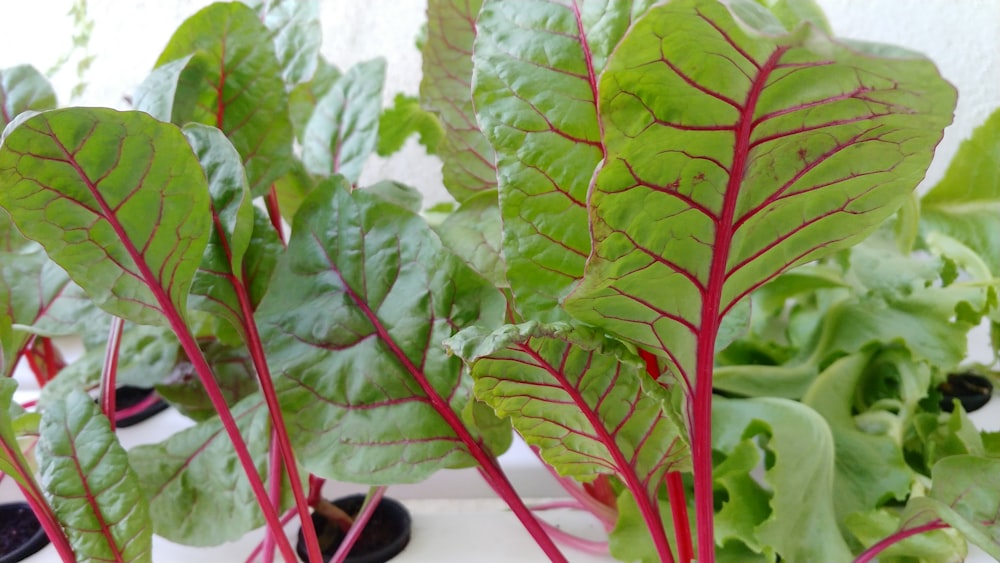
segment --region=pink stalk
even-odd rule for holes
[[[116,412],[116,379],[120,347],[123,332],[124,320],[116,315],[112,317],[101,376],[100,403],[102,411],[109,420],[112,432],[115,432],[117,419]]]
[[[342,563],[347,557],[350,551],[360,536],[375,510],[381,501],[387,488],[386,486],[371,487],[358,514],[354,517],[354,521],[331,560],[332,563]]]
[[[694,556],[687,509],[687,500],[681,474],[677,472],[668,472],[666,476],[668,495],[672,513],[673,523],[677,544],[678,560],[682,563],[690,563]]]
[[[582,538],[564,531],[559,528],[544,521],[540,522],[545,529],[547,533],[565,545],[582,552],[597,555],[608,555],[609,551],[609,545],[607,541],[595,541]]]
[[[0,448],[11,462],[15,470],[21,479],[15,479],[24,497],[64,563],[72,563],[76,562],[76,557],[65,533],[56,516],[47,502],[33,477],[32,472],[26,465],[20,451],[13,449],[5,440],[0,440]]]
[[[35,337],[32,338],[23,350],[22,349],[21,357],[25,358],[31,371],[34,376],[40,390],[47,383],[47,379],[44,374],[43,369],[38,363],[33,351],[34,339]]]
[[[132,406],[120,409],[116,407],[115,414],[115,418],[119,420],[123,419],[141,412],[159,401],[160,397],[154,392],[139,402]]]
[[[401,349],[365,301],[358,296],[347,281],[341,278],[343,286],[350,298],[370,322],[379,338],[390,349],[392,353],[419,386],[436,412],[443,418],[479,465],[481,473],[485,475],[498,494],[508,505],[539,546],[554,563],[568,563],[565,557],[519,496],[500,467],[493,455],[485,449],[482,443],[471,434],[460,417],[441,396],[424,374]]]
[[[531,447],[532,451],[537,455],[542,462],[543,467],[552,475],[568,494],[581,504],[585,509],[596,517],[602,524],[606,530],[610,532],[616,524],[618,515],[616,511],[610,507],[596,500],[579,486],[576,481],[560,475],[549,465],[542,460],[536,447]]]
[[[309,506],[299,476],[298,465],[293,452],[284,419],[273,384],[272,378],[254,317],[254,312],[245,286],[234,279],[233,285],[238,297],[247,337],[247,344],[269,412],[279,452],[289,476],[289,480],[302,528],[310,563],[319,563],[323,560],[318,540],[309,510]],[[280,530],[283,538],[284,533]]]
[[[245,563],[254,563],[259,555],[261,554],[263,547],[263,541],[261,541],[248,556]],[[287,510],[281,517],[282,526],[286,525],[296,516],[296,512],[294,508]]]
[[[281,501],[281,482],[283,474],[282,462],[279,449],[276,445],[277,439],[276,432],[272,427],[272,433],[271,446],[268,465],[269,465],[270,492],[272,504],[276,507],[280,507]],[[265,534],[262,545],[263,561],[268,562],[273,562],[275,557],[275,551],[274,530],[267,528]]]
[[[892,545],[912,536],[926,532],[939,529],[947,528],[950,526],[939,519],[933,521],[923,525],[898,531],[870,547],[857,558],[854,563],[868,563],[873,560],[883,551]]]
[[[275,185],[273,183],[265,199],[265,206],[272,225],[282,243],[286,244],[278,197]]]
[[[678,558],[681,563],[689,563],[693,557],[692,541],[687,510],[687,501],[681,473],[675,471],[667,472],[666,479],[669,502],[671,507],[673,524],[677,546]],[[644,361],[647,373],[655,382],[660,376],[658,361],[655,355],[646,350],[640,349],[639,354]]]

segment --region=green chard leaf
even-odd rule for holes
[[[202,340],[199,344],[228,405],[233,406],[244,398],[254,394],[259,387],[252,361],[247,350],[243,347],[230,347],[217,340]],[[185,359],[181,359],[173,367],[169,375],[155,386],[157,393],[185,416],[197,421],[209,420],[217,414],[191,363]]]
[[[1000,176],[997,172],[1000,167],[1000,109],[973,132],[972,136],[961,144],[943,179],[921,199],[921,219],[927,232],[939,231],[956,239],[972,249],[985,260],[995,278],[1000,278],[1000,239],[997,235],[1000,230]]]
[[[200,260],[209,234],[208,192],[204,173],[180,131],[141,112],[122,112],[97,108],[70,108],[43,113],[32,117],[10,132],[0,148],[0,201],[24,235],[41,243],[51,259],[60,265],[105,311],[140,324],[166,325],[163,307],[171,306],[183,315],[192,278]]]
[[[474,327],[457,334],[446,345],[471,364],[476,396],[496,410],[498,416],[511,418],[515,428],[528,443],[538,447],[544,460],[561,474],[589,481],[599,474],[618,475],[635,494],[646,493],[650,501],[654,500],[667,472],[688,469],[688,448],[683,425],[666,414],[662,402],[644,390],[657,387],[646,373],[644,363],[618,343],[607,339],[602,334],[566,325],[544,326],[532,321],[519,325],[507,325],[494,332]]]
[[[56,108],[56,95],[50,83],[38,70],[29,65],[20,65],[0,70],[0,127],[0,132],[17,116],[26,111],[41,111]]]
[[[436,114],[445,133],[437,152],[441,158],[444,185],[456,201],[463,202],[477,193],[494,190],[497,183],[494,152],[478,125],[473,107],[472,88],[473,67],[471,54],[476,34],[476,20],[484,0],[459,1],[455,0],[429,0],[427,10],[427,37],[422,47],[423,71],[420,87],[420,100],[423,107]]]
[[[270,32],[251,8],[238,2],[212,4],[185,21],[176,31],[157,62],[158,67],[195,54],[177,75],[177,84],[169,120],[178,125],[195,122],[217,127],[227,135],[242,157],[251,191],[256,196],[264,194],[274,182],[286,172],[292,159],[292,144],[293,134],[288,115],[288,99]]]
[[[213,222],[213,229],[201,263],[192,283],[190,307],[214,314],[228,321],[237,331],[242,331],[245,323],[235,285],[243,281],[244,257],[250,247],[254,226],[254,210],[248,185],[239,154],[223,133],[214,127],[193,123],[184,127],[184,132],[207,176]]]
[[[152,562],[152,530],[149,507],[137,476],[130,466],[127,455],[99,408],[89,396],[81,392],[75,392],[65,399],[53,403],[43,412],[36,454],[39,462],[39,482],[49,503],[66,532],[78,561]]]
[[[302,160],[306,168],[311,174],[327,177],[337,174],[344,175],[352,184],[358,181],[365,161],[375,150],[377,142],[386,64],[384,59],[378,58],[355,65],[333,83],[329,90],[317,100],[316,105],[305,126],[302,143]]]
[[[459,329],[476,324],[498,326],[504,315],[503,296],[442,247],[438,239],[420,217],[365,190],[350,191],[345,179],[338,177],[320,184],[302,205],[294,223],[287,253],[279,264],[272,285],[281,290],[268,293],[258,311],[258,321],[280,399],[290,427],[300,429],[291,436],[305,468],[323,477],[372,484],[419,481],[438,469],[473,465],[473,461],[459,433],[478,434],[475,428],[465,429],[459,418],[471,397],[471,381],[462,375],[461,360],[447,354],[441,343]],[[503,443],[488,439],[485,447],[498,454],[509,442],[509,429]]]
[[[584,272],[584,264],[591,249],[586,201],[594,170],[605,155],[598,118],[597,81],[609,55],[633,21],[652,1],[616,2],[601,1],[486,0],[477,22],[478,34],[475,41],[473,91],[480,126],[496,152],[507,276],[519,311],[524,317],[547,322],[568,320],[558,305]]]
[[[782,25],[762,8],[736,2],[753,20],[737,20],[725,6],[712,0],[681,0],[657,6],[636,23],[612,55],[597,87],[607,158],[595,181],[590,202],[594,247],[584,279],[564,303],[570,314],[669,358],[671,370],[691,389],[696,376],[710,373],[717,331],[727,314],[750,293],[784,271],[860,241],[898,208],[922,177],[954,107],[955,90],[939,76],[932,62],[911,53],[891,51],[892,57],[878,57],[843,46],[811,25],[782,36]]]
[[[502,233],[500,212],[496,192],[487,191],[469,198],[435,229],[444,244],[471,267],[497,287],[507,287],[505,262],[501,253],[501,241]]]
[[[255,9],[261,20],[271,33],[277,57],[282,69],[283,81],[289,84],[296,84],[309,80],[316,70],[322,39],[322,28],[319,16],[320,10],[319,0],[252,0],[247,4]]]
[[[129,451],[129,461],[139,477],[139,488],[149,501],[155,533],[171,541],[191,546],[209,546],[235,540],[265,523],[246,476],[237,460],[234,450],[217,416],[172,435],[162,443],[137,446]],[[233,415],[262,479],[266,478],[271,429],[270,419],[263,399],[258,393],[244,399],[232,408]]]
[[[340,70],[320,56],[317,60],[317,67],[311,79],[294,87],[289,93],[289,114],[296,138],[300,143],[303,141],[305,129],[309,119],[312,115],[318,102],[333,86],[341,76]]]

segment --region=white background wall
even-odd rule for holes
[[[1000,0],[818,0],[827,13],[835,33],[847,37],[898,44],[924,52],[937,63],[943,75],[960,90],[955,123],[948,129],[923,189],[939,179],[958,144],[1000,104]],[[123,98],[147,74],[175,28],[187,17],[209,2],[205,0],[157,1],[89,0],[89,16],[96,21],[88,50],[97,57],[85,78],[89,85],[84,95],[71,101],[68,94],[77,81],[72,63],[52,78],[61,104],[98,105],[126,108]],[[398,92],[416,94],[419,82],[420,57],[413,43],[423,19],[425,0],[321,0],[324,29],[324,56],[342,68],[381,54],[389,60],[386,103]],[[73,0],[6,1],[0,40],[0,68],[29,62],[44,71],[71,48],[72,19],[67,14]],[[439,164],[411,140],[403,153],[386,162],[377,159],[366,170],[363,183],[389,177],[402,179],[422,189],[431,203],[448,197],[440,185]]]

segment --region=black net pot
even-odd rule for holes
[[[168,404],[157,396],[154,389],[129,386],[122,385],[116,388],[116,427],[121,428],[132,426],[144,421],[168,408]],[[133,408],[146,401],[147,407],[136,410]]]
[[[0,504],[0,563],[16,563],[25,559],[37,552],[47,545],[50,541],[47,535],[27,503],[14,503]]]
[[[400,502],[384,496],[346,558],[346,563],[384,563],[400,553],[409,542],[411,529],[411,518],[407,509]],[[329,563],[345,536],[344,532],[337,526],[328,522],[325,518],[314,512],[312,518],[320,543],[324,563]],[[330,502],[351,515],[356,515],[363,504],[365,496],[360,494],[343,497]],[[302,529],[298,531],[297,553],[303,562],[309,561]]]
[[[954,405],[954,399],[958,400],[966,412],[972,412],[985,406],[992,396],[993,385],[988,378],[973,372],[949,374],[947,380],[938,387],[942,395],[939,407],[946,412],[952,412]]]

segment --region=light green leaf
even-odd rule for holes
[[[836,460],[834,476],[834,504],[839,522],[844,523],[850,514],[872,510],[891,500],[903,501],[909,493],[914,474],[905,461],[899,437],[892,434],[891,429],[881,432],[864,429],[854,417],[855,396],[872,358],[871,353],[857,353],[838,360],[822,372],[803,397],[802,402],[812,408],[827,420],[833,436]]]
[[[507,287],[505,262],[501,253],[501,217],[496,193],[491,190],[471,197],[445,219],[436,229],[444,244],[467,264],[497,287]]]
[[[478,35],[475,39],[473,93],[479,124],[496,152],[507,274],[518,311],[525,317],[546,322],[568,320],[559,304],[583,273],[591,246],[587,210],[587,193],[596,167],[605,155],[597,109],[597,80],[609,55],[638,14],[642,13],[652,1],[618,2],[596,1],[486,0],[477,22]]]
[[[463,202],[479,192],[495,190],[497,181],[493,150],[477,124],[473,107],[472,84],[473,67],[471,54],[476,34],[476,21],[483,0],[428,0],[426,38],[421,48],[423,59],[420,100],[422,106],[437,115],[445,134],[437,151],[442,160],[443,183],[455,201]]]
[[[305,469],[328,478],[375,484],[419,481],[439,469],[474,464],[457,432],[476,434],[476,430],[452,426],[471,398],[471,381],[462,375],[461,360],[446,354],[441,342],[463,327],[475,324],[496,325],[503,319],[503,296],[448,252],[420,217],[361,189],[350,193],[345,180],[339,177],[320,184],[305,201],[295,219],[289,246],[271,284],[281,290],[268,293],[257,314],[278,393],[290,427],[300,429],[291,437]]]
[[[355,65],[333,83],[329,90],[319,98],[305,127],[302,143],[302,160],[307,170],[312,174],[328,177],[335,174],[343,175],[352,183],[356,183],[360,175],[364,162],[375,150],[377,141],[386,63],[384,59],[378,58]]]
[[[18,386],[17,381],[9,377],[1,377],[0,382],[0,442],[3,446],[0,450],[0,472],[12,478],[20,485],[26,489],[31,490],[36,488],[28,485],[33,481],[33,476],[28,462],[25,458],[18,443],[15,428],[15,423],[20,415],[18,406],[13,400],[13,396]]]
[[[724,545],[733,541],[739,542],[756,553],[766,552],[770,560],[776,559],[774,549],[761,543],[757,536],[757,527],[763,524],[771,515],[770,501],[772,496],[751,474],[759,465],[762,460],[758,446],[751,437],[738,443],[723,461],[713,469],[713,478],[717,487],[721,487],[725,494],[721,503],[721,507],[715,515],[715,539],[717,545]]]
[[[9,134],[0,150],[0,202],[26,237],[40,241],[51,259],[57,262],[105,311],[140,324],[166,324],[163,307],[172,306],[183,314],[192,277],[200,261],[209,234],[208,192],[203,172],[180,131],[141,112],[121,112],[98,108],[72,108],[35,115]]]
[[[56,95],[50,83],[37,69],[29,65],[20,65],[0,70],[0,130],[1,131],[18,115],[26,111],[41,111],[56,108]]]
[[[390,180],[385,180],[364,188],[368,193],[372,193],[385,201],[396,205],[414,213],[419,213],[422,207],[423,197],[422,193],[417,189],[402,183]]]
[[[270,32],[251,8],[238,2],[212,4],[189,18],[177,29],[157,61],[157,67],[198,52],[179,75],[170,121],[178,125],[194,122],[215,126],[224,132],[242,156],[251,191],[255,195],[263,195],[271,184],[286,172],[292,159],[292,130],[288,115],[288,101]]]
[[[591,196],[590,206],[595,245],[584,280],[564,303],[569,313],[667,357],[680,378],[689,383],[712,368],[697,365],[699,346],[709,360],[721,319],[735,304],[781,272],[859,242],[896,210],[923,176],[944,127],[950,122],[956,94],[927,58],[877,58],[845,47],[808,25],[788,36],[759,33],[735,19],[725,5],[711,0],[679,0],[651,8],[616,49],[599,83],[601,117],[607,156]]]
[[[952,562],[964,561],[967,554],[967,545],[962,536],[953,529],[941,529],[916,534],[892,545],[879,554],[879,563],[933,563],[945,561]],[[907,524],[901,520],[899,510],[879,509],[861,513],[851,514],[846,520],[846,526],[866,549],[888,537]]]
[[[301,144],[306,126],[315,109],[317,103],[332,87],[341,76],[340,70],[321,57],[317,59],[317,67],[311,79],[307,82],[295,86],[289,93],[289,114],[296,138]]]
[[[1000,231],[1000,176],[997,172],[1000,167],[1000,109],[973,132],[972,136],[961,144],[943,179],[921,199],[921,218],[926,232],[940,231],[958,240],[974,250],[986,261],[995,277],[1000,277],[1000,239],[995,234]]]
[[[246,349],[230,347],[217,340],[202,340],[199,344],[228,405],[232,407],[241,400],[257,391],[259,387],[252,361]],[[205,421],[216,415],[216,411],[198,377],[193,365],[185,358],[175,364],[169,376],[155,386],[157,393],[185,416],[197,421]]]
[[[767,464],[764,477],[772,492],[770,517],[755,528],[761,545],[770,547],[786,561],[850,561],[851,553],[838,528],[834,505],[834,441],[829,427],[820,415],[808,407],[793,401],[771,398],[736,400],[722,400],[716,396],[713,411],[713,448],[726,453],[732,452],[745,438],[756,437],[773,456],[773,463]]]
[[[322,29],[320,19],[320,0],[253,0],[247,3],[255,9],[259,17],[270,31],[278,60],[281,65],[284,82],[290,84],[296,84],[310,79],[316,70],[322,39]]]
[[[39,463],[39,482],[47,499],[65,530],[79,562],[101,561],[152,562],[152,530],[149,506],[126,454],[99,408],[89,396],[77,391],[64,400],[52,403],[43,414],[36,453]]]
[[[203,68],[208,65],[206,53],[197,52],[174,60],[159,66],[150,72],[142,82],[136,88],[133,98],[134,109],[148,113],[160,121],[170,122],[174,112],[174,105],[178,87],[183,73],[187,70],[193,59],[200,58],[192,65],[194,69]]]
[[[477,397],[495,409],[498,416],[508,417],[526,442],[537,447],[544,460],[561,474],[588,481],[600,474],[613,474],[621,478],[636,495],[644,492],[654,501],[667,472],[688,469],[688,450],[684,428],[665,414],[663,404],[643,389],[657,385],[646,375],[644,363],[618,343],[605,338],[602,334],[563,325],[546,326],[530,322],[519,325],[507,325],[493,332],[476,327],[462,332],[446,342],[447,346],[470,364]]]
[[[414,134],[419,135],[419,141],[428,154],[436,154],[437,148],[444,136],[444,130],[436,117],[420,107],[419,100],[413,97],[398,93],[394,99],[394,105],[383,112],[379,120],[379,131],[376,151],[378,155],[386,157],[400,150],[407,139]]]

